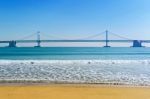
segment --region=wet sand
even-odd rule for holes
[[[150,99],[150,87],[137,87],[129,86],[131,87],[123,86],[113,86],[105,85],[107,86],[100,85],[96,85],[70,84],[51,84],[49,85],[0,85],[0,99]]]

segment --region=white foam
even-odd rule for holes
[[[49,64],[56,64],[54,63],[61,64],[79,64],[77,63],[84,64],[150,64],[150,60],[0,60],[0,64],[4,64],[17,63],[23,63],[30,64],[32,62],[38,64],[44,64],[42,63]]]
[[[118,83],[139,85],[150,85],[150,60],[0,60],[0,81],[18,81],[22,80],[23,81],[41,81],[56,82],[60,82],[81,83]]]

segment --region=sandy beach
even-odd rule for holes
[[[125,86],[120,86],[98,85],[88,85],[90,84],[85,85],[81,84],[51,84],[49,85],[0,85],[0,99],[150,99],[150,88],[148,87]]]

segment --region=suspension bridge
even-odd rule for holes
[[[20,43],[36,43],[37,45],[33,47],[41,47],[41,44],[44,43],[62,42],[96,42],[103,43],[106,45],[103,47],[112,47],[108,44],[111,43],[131,43],[132,45],[132,47],[143,47],[142,44],[145,43],[150,43],[150,40],[135,40],[124,37],[114,33],[110,32],[107,30],[104,32],[100,33],[89,36],[84,38],[78,39],[53,39],[42,40],[41,37],[40,32],[37,32],[36,35],[37,39],[35,40],[27,40],[23,39],[17,40],[12,40],[0,41],[0,45],[2,43],[7,43],[8,45],[8,47],[17,47],[17,44]],[[119,40],[111,39],[110,40],[109,36],[110,34],[115,36],[122,39]],[[100,40],[102,39],[92,39],[90,38],[96,37],[100,37],[101,34],[104,34],[105,35],[104,39]],[[25,38],[32,36],[35,36],[35,33],[26,37]]]

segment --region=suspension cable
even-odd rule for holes
[[[105,33],[103,32],[100,33],[88,36],[87,37],[74,39],[75,40],[84,40],[94,38],[100,35],[103,35]],[[50,35],[48,35],[44,33],[42,33],[44,37],[49,38],[50,37],[58,39],[68,40],[70,39],[66,39],[61,37],[57,37]]]
[[[99,33],[92,35],[82,38],[76,39],[74,40],[85,40],[94,38],[104,34],[106,32],[103,32]]]
[[[36,35],[36,33],[32,33],[34,34],[31,34],[22,38],[21,38],[17,40],[25,40],[32,37]]]
[[[47,38],[52,37],[50,38],[61,39],[68,40],[61,37],[58,37],[51,35],[43,33],[42,32],[42,36],[46,37]]]
[[[128,40],[132,40],[132,39],[125,37],[119,35],[115,33],[110,32],[110,34],[123,39]]]

